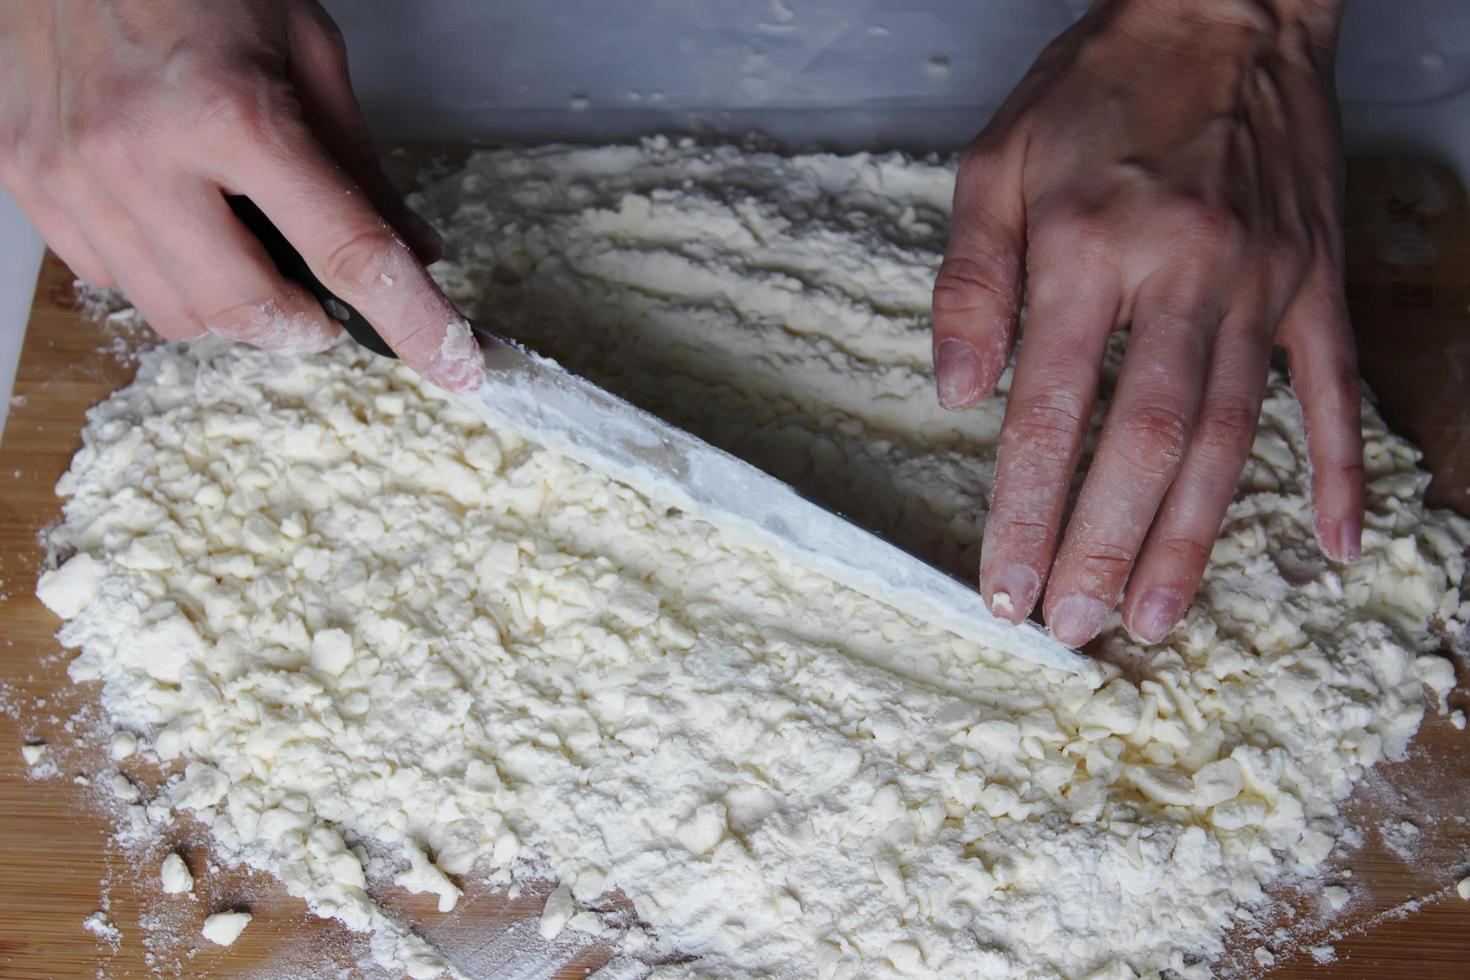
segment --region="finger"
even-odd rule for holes
[[[151,223],[144,232],[172,282],[212,333],[268,350],[290,353],[309,353],[327,349],[340,334],[340,327],[327,316],[319,303],[300,285],[284,280],[260,243],[233,214],[219,189],[202,182],[188,182],[160,192],[145,191],[132,208],[133,214],[169,214],[168,224]]]
[[[485,369],[479,350],[467,323],[430,277],[408,246],[389,226],[304,128],[287,120],[273,119],[269,126],[241,136],[234,148],[234,169],[223,177],[225,182],[249,196],[290,240],[326,287],[361,312],[402,359],[429,380],[451,391],[471,391],[484,382]]]
[[[1019,183],[1009,163],[972,150],[961,164],[955,186],[953,217],[948,245],[933,288],[933,356],[940,405],[951,410],[965,409],[991,394],[1011,355],[1021,299],[1025,217]]]
[[[110,272],[118,287],[141,314],[151,329],[168,340],[183,341],[196,339],[206,332],[198,316],[161,270],[161,265],[151,246],[132,220],[109,196],[99,191],[79,190],[73,198],[77,209],[67,214],[76,227],[83,228],[90,247]]]
[[[290,43],[287,68],[298,93],[308,125],[339,165],[361,188],[381,214],[401,234],[422,261],[430,264],[443,256],[443,240],[427,221],[410,209],[385,172],[371,140],[366,121],[351,84],[346,48],[340,30],[324,9],[314,1],[293,5],[289,27]]]
[[[22,205],[25,211],[47,244],[66,264],[73,274],[90,286],[99,289],[111,289],[117,287],[117,282],[101,258],[67,215],[58,208],[47,205],[32,207]]]
[[[1224,328],[1217,337],[1210,364],[1210,373],[1192,439],[1179,472],[1165,498],[1128,583],[1124,606],[1124,621],[1131,633],[1143,642],[1156,643],[1171,631],[1192,601],[1252,446],[1266,383],[1271,345],[1264,329],[1240,329],[1238,324]]]
[[[1138,296],[1130,341],[1097,452],[1065,534],[1045,597],[1046,622],[1057,639],[1077,647],[1096,635],[1121,594],[1132,565],[1163,498],[1178,472],[1191,438],[1219,313],[1213,306],[1190,301],[1174,290],[1145,283]]]
[[[1355,347],[1339,275],[1325,268],[1310,277],[1287,311],[1279,335],[1288,355],[1292,382],[1302,410],[1310,460],[1316,535],[1324,553],[1335,561],[1352,562],[1360,556],[1364,503],[1364,481],[1360,384]]]
[[[1108,336],[1117,318],[1120,298],[1114,269],[1084,259],[1066,264],[1066,252],[1048,258],[1041,244],[1032,250],[1031,313],[1020,348],[998,449],[996,482],[982,546],[981,589],[990,608],[998,616],[1017,623],[1027,617],[1040,594],[1055,546],[1070,483],[1088,426]]]
[[[10,183],[5,186],[17,205],[32,223],[46,243],[66,264],[72,273],[92,287],[104,289],[114,288],[116,283],[106,266],[83,234],[64,211],[53,204],[39,192]]]

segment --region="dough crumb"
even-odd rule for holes
[[[46,754],[48,746],[44,743],[36,742],[22,745],[21,750],[22,757],[27,766],[34,767],[40,763]]]
[[[1459,881],[1456,886],[1456,892],[1461,899],[1470,900],[1470,875]]]
[[[540,935],[548,941],[554,939],[560,934],[572,917],[575,908],[570,889],[563,885],[558,885],[548,897],[541,916],[539,926]]]
[[[192,891],[194,882],[193,877],[187,865],[180,855],[176,853],[170,853],[164,858],[160,870],[162,889],[165,894],[180,894]]]
[[[217,945],[226,946],[233,944],[253,918],[250,913],[229,911],[211,915],[204,921],[201,931],[204,938]]]
[[[125,731],[116,731],[112,736],[109,747],[109,756],[116,761],[120,761],[130,757],[135,753],[137,746],[137,739],[132,733]]]
[[[70,620],[78,616],[100,589],[106,568],[92,556],[81,552],[56,569],[43,573],[38,583],[36,593],[38,598],[54,613],[63,620]]]
[[[109,782],[110,788],[115,798],[124,802],[137,802],[141,796],[141,791],[124,773],[114,773]]]

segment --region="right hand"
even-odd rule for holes
[[[1016,360],[998,449],[996,480],[981,553],[981,588],[995,613],[1019,623],[1039,600],[1054,636],[1076,647],[1096,636],[1121,598],[1126,628],[1143,643],[1158,643],[1177,625],[1196,593],[1254,440],[1274,345],[1286,349],[1306,428],[1316,532],[1324,555],[1348,563],[1360,556],[1364,495],[1359,383],[1342,276],[1341,161],[1332,68],[1342,0],[1102,0],[1048,48],[971,147],[959,167],[951,239],[934,289],[934,348],[940,401],[950,409],[966,409],[993,391],[1016,345],[1023,292],[1030,314]],[[1065,522],[1070,485],[1087,434],[1110,334],[1131,323],[1131,336],[1087,477]]]
[[[423,269],[443,248],[438,236],[394,192],[375,155],[349,80],[341,33],[315,0],[60,0],[0,5],[0,61],[7,71],[0,91],[0,181],[62,259],[88,284],[122,290],[158,333],[182,341],[213,333],[273,350],[304,353],[328,347],[341,331],[303,287],[283,279],[261,246],[233,216],[224,195],[249,196],[303,255],[321,282],[361,312],[404,360],[431,381],[450,390],[470,390],[482,383],[484,368],[460,315]]]

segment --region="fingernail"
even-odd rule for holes
[[[1059,600],[1048,620],[1048,625],[1054,637],[1069,646],[1080,646],[1097,635],[1107,616],[1108,608],[1098,600],[1085,596],[1075,595]]]
[[[991,581],[991,596],[989,607],[993,615],[1013,623],[1018,623],[1025,619],[1034,604],[1039,586],[1039,579],[1035,571],[1025,565],[1010,565],[994,575]]]
[[[1338,560],[1345,563],[1357,562],[1361,555],[1361,538],[1362,532],[1361,519],[1354,517],[1344,519],[1338,523],[1336,545]]]
[[[977,397],[979,391],[981,365],[976,351],[968,344],[955,339],[946,339],[938,345],[935,360],[935,368],[938,396],[941,406],[950,410],[957,410],[965,407]]]
[[[467,320],[455,320],[445,325],[444,337],[430,364],[431,378],[442,387],[457,392],[473,392],[483,384],[486,377],[486,370],[480,351]]]
[[[1148,643],[1157,643],[1169,633],[1177,622],[1182,612],[1183,601],[1180,593],[1174,589],[1155,587],[1144,592],[1135,607],[1130,630],[1137,638]]]

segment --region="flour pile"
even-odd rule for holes
[[[1363,561],[1343,570],[1324,563],[1312,539],[1302,428],[1287,384],[1273,376],[1260,434],[1195,609],[1164,644],[1139,650],[1114,623],[1103,644],[1111,678],[1101,687],[1036,671],[912,622],[482,422],[399,366],[347,344],[302,360],[207,341],[146,354],[137,382],[93,410],[82,450],[57,489],[68,501],[50,544],[66,562],[41,580],[39,595],[64,618],[77,681],[98,680],[113,723],[181,771],[137,821],[188,811],[210,827],[219,853],[273,873],[317,912],[371,933],[380,964],[418,977],[457,969],[368,895],[364,843],[394,853],[399,884],[454,909],[464,875],[557,877],[540,931],[596,933],[661,976],[1130,976],[1163,969],[1204,977],[1236,915],[1275,877],[1318,869],[1344,829],[1336,805],[1374,762],[1401,754],[1425,712],[1454,682],[1437,634],[1462,627],[1466,521],[1423,509],[1416,453],[1367,410],[1369,502]],[[652,141],[634,147],[483,153],[428,188],[420,203],[448,234],[450,261],[435,272],[474,314],[959,568],[975,560],[1003,400],[954,416],[933,403],[926,310],[953,178],[951,167],[894,156],[793,157]],[[598,914],[616,888],[636,904],[640,926]]]

